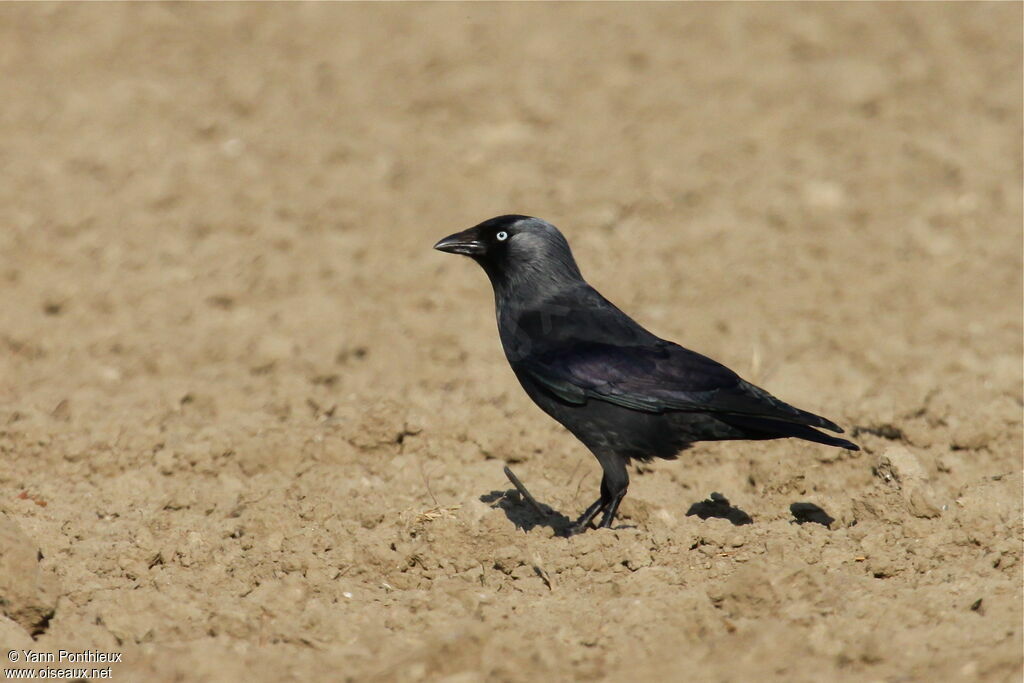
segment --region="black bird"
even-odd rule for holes
[[[563,425],[591,450],[604,469],[599,499],[589,506],[569,531],[582,533],[602,510],[601,527],[610,527],[629,484],[627,465],[631,460],[673,459],[693,442],[713,440],[797,438],[858,451],[856,444],[817,431],[815,427],[842,433],[842,429],[827,419],[789,405],[744,380],[720,363],[653,335],[603,297],[583,279],[564,236],[552,225],[540,219],[521,215],[503,215],[439,240],[434,249],[468,256],[481,265],[493,285],[499,334],[506,357],[525,391],[540,408]]]

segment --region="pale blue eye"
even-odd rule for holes
[[[497,233],[496,238],[499,241],[503,241],[507,240],[509,235],[506,231],[501,231]]]

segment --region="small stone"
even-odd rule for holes
[[[60,589],[58,580],[54,574],[40,566],[41,555],[37,545],[29,539],[15,522],[5,515],[0,514],[0,610],[4,616],[14,621],[31,635],[41,633],[54,613]]]
[[[941,506],[936,502],[934,493],[928,482],[929,478],[926,470],[914,453],[903,445],[889,447],[879,458],[876,467],[877,474],[891,484],[896,486],[901,492],[909,513],[918,518],[934,518],[941,515]]]
[[[906,446],[893,446],[886,450],[879,456],[877,470],[884,479],[901,484],[906,484],[913,482],[927,481],[928,477],[926,471],[917,458]]]

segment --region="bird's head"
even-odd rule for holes
[[[487,220],[471,228],[444,238],[433,246],[437,250],[469,256],[480,264],[487,273],[496,289],[532,282],[537,287],[563,282],[577,282],[582,279],[566,239],[553,225],[537,218],[520,215],[504,215]]]

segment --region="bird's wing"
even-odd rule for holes
[[[840,432],[840,428],[824,418],[792,407],[742,379],[730,369],[711,359],[667,341],[652,345],[624,346],[590,342],[569,343],[520,360],[516,364],[537,382],[566,402],[580,404],[595,399],[646,412],[685,411],[711,412],[750,416],[820,427]]]

